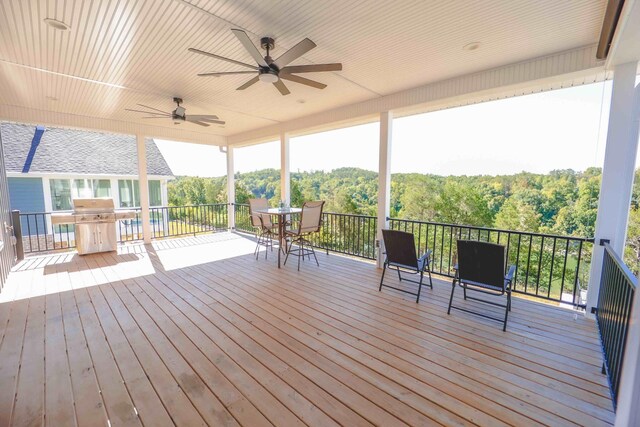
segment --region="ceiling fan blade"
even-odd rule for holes
[[[152,111],[148,111],[131,109],[124,109],[127,111],[135,112],[139,113],[148,114],[152,114],[157,115],[161,117],[171,117],[171,114],[167,113],[157,113]]]
[[[165,111],[161,110],[160,110],[156,108],[149,106],[141,104],[136,104],[139,106],[153,110],[154,110],[161,113],[166,114],[170,114]]]
[[[188,48],[188,51],[217,59],[238,65],[239,65],[257,70],[259,68],[258,67],[228,58],[207,52],[194,48]]]
[[[236,89],[237,90],[243,90],[258,82],[260,77],[256,76],[255,77],[249,80],[245,83]]]
[[[280,56],[280,57],[275,60],[276,65],[281,69],[296,59],[300,57],[312,49],[316,47],[316,44],[307,37],[300,42]]]
[[[224,75],[228,75],[249,74],[255,74],[255,71],[236,71],[232,72],[218,72],[202,73],[196,74],[201,77],[208,76],[212,76],[216,77]]]
[[[319,82],[295,75],[291,74],[280,74],[280,78],[316,88],[319,89],[324,89],[327,85]]]
[[[260,66],[264,67],[268,67],[268,65],[258,50],[248,36],[243,30],[237,29],[232,29],[232,31],[244,47],[248,52]]]
[[[202,126],[207,127],[211,125],[208,124],[200,121],[196,121],[186,120],[189,121],[191,123],[192,123]]]
[[[227,122],[221,120],[207,119],[203,119],[199,121],[201,121],[206,123],[217,124],[223,125]]]
[[[282,95],[286,95],[290,94],[290,92],[286,86],[282,81],[283,80],[279,80],[273,84],[278,90]]]
[[[298,73],[320,72],[333,71],[342,71],[342,63],[332,63],[330,64],[313,64],[309,65],[289,66],[284,68],[280,70],[280,74],[285,73],[285,74]]]
[[[215,120],[219,119],[219,117],[215,115],[188,115],[187,117],[192,120]]]
[[[168,117],[160,116],[148,116],[146,117],[140,117],[143,119],[156,119],[160,118],[161,119],[166,119],[171,117],[166,116]]]

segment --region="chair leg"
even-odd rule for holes
[[[284,265],[286,265],[288,258],[289,255],[291,251],[291,247],[293,243],[293,241],[291,241],[289,248],[284,252],[286,252],[286,256],[284,261]],[[280,247],[279,250],[281,249]]]
[[[302,240],[301,239],[299,243],[300,245],[299,249],[300,251],[298,254],[298,262],[297,269],[299,272],[300,268],[300,260],[301,256],[300,256],[301,254],[303,258],[304,256],[304,241]]]
[[[381,291],[383,284],[383,282],[387,266],[385,262],[383,265],[383,271],[382,276],[380,282],[379,291]]]
[[[402,280],[401,274],[399,268],[397,268],[397,272],[399,280],[399,281],[403,281]]]
[[[255,257],[256,255],[256,260],[258,259],[259,255],[259,247],[260,249],[262,235],[260,234],[258,234],[258,237],[256,247],[254,251]]]
[[[319,263],[317,257],[315,253],[315,251],[312,246],[311,249],[311,253],[313,256],[315,260],[318,267],[319,267]]]
[[[265,246],[265,261],[267,258],[269,242],[269,236],[267,235],[265,235],[265,242],[264,240]]]
[[[429,283],[430,289],[433,289],[433,286],[431,273],[429,264],[427,261],[427,274],[428,272]]]
[[[463,283],[463,292],[464,300],[468,299],[467,298],[467,293],[466,284]]]
[[[508,314],[510,310],[510,306],[511,294],[510,290],[508,291],[507,292],[507,304],[505,308],[505,314],[503,327],[503,331],[506,331],[507,322],[508,318]]]
[[[423,283],[423,271],[421,271],[420,274],[419,286],[417,294],[416,303],[419,303],[419,301],[421,290]]]
[[[452,282],[452,287],[449,304],[447,313],[449,316],[451,308],[454,295],[455,288],[456,286],[456,280],[455,278]]]

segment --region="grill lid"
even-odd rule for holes
[[[86,198],[84,199],[73,199],[74,211],[79,214],[88,213],[108,213],[114,211],[114,203],[112,198]]]

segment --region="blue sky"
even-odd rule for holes
[[[602,166],[606,136],[611,82],[586,85],[394,119],[393,127],[392,172],[414,172],[446,175],[509,174],[523,171],[545,173],[551,170],[568,168],[583,170],[591,166]],[[290,147],[291,171],[328,170],[346,166],[378,170],[378,123],[372,123],[322,133],[292,138]],[[176,175],[219,176],[226,174],[226,156],[215,147],[159,141],[158,145]],[[235,149],[236,170],[244,172],[267,168],[279,168],[279,141]]]

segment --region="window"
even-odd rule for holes
[[[124,208],[139,207],[140,205],[139,180],[118,180],[118,188],[120,199],[120,207]],[[150,206],[160,206],[162,203],[162,197],[161,182],[158,180],[150,180],[148,182]]]
[[[65,210],[72,210],[71,201],[71,195],[70,180],[66,179],[50,179],[50,188],[52,203],[52,207],[54,211]]]
[[[158,180],[148,180],[149,190],[149,200],[150,206],[162,206],[162,199],[161,182]]]
[[[120,201],[120,207],[127,208],[140,206],[139,199],[139,188],[137,180],[119,180],[118,182]]]
[[[72,196],[74,198],[92,198],[92,193],[90,183],[91,182],[84,179],[78,179],[74,180],[73,179]]]
[[[68,210],[72,209],[72,199],[79,198],[106,197],[111,197],[111,182],[107,179],[76,179],[72,180],[66,179],[51,179],[50,184],[52,204],[53,210]]]
[[[97,179],[92,180],[93,193],[94,197],[111,197],[111,184],[110,180]]]

